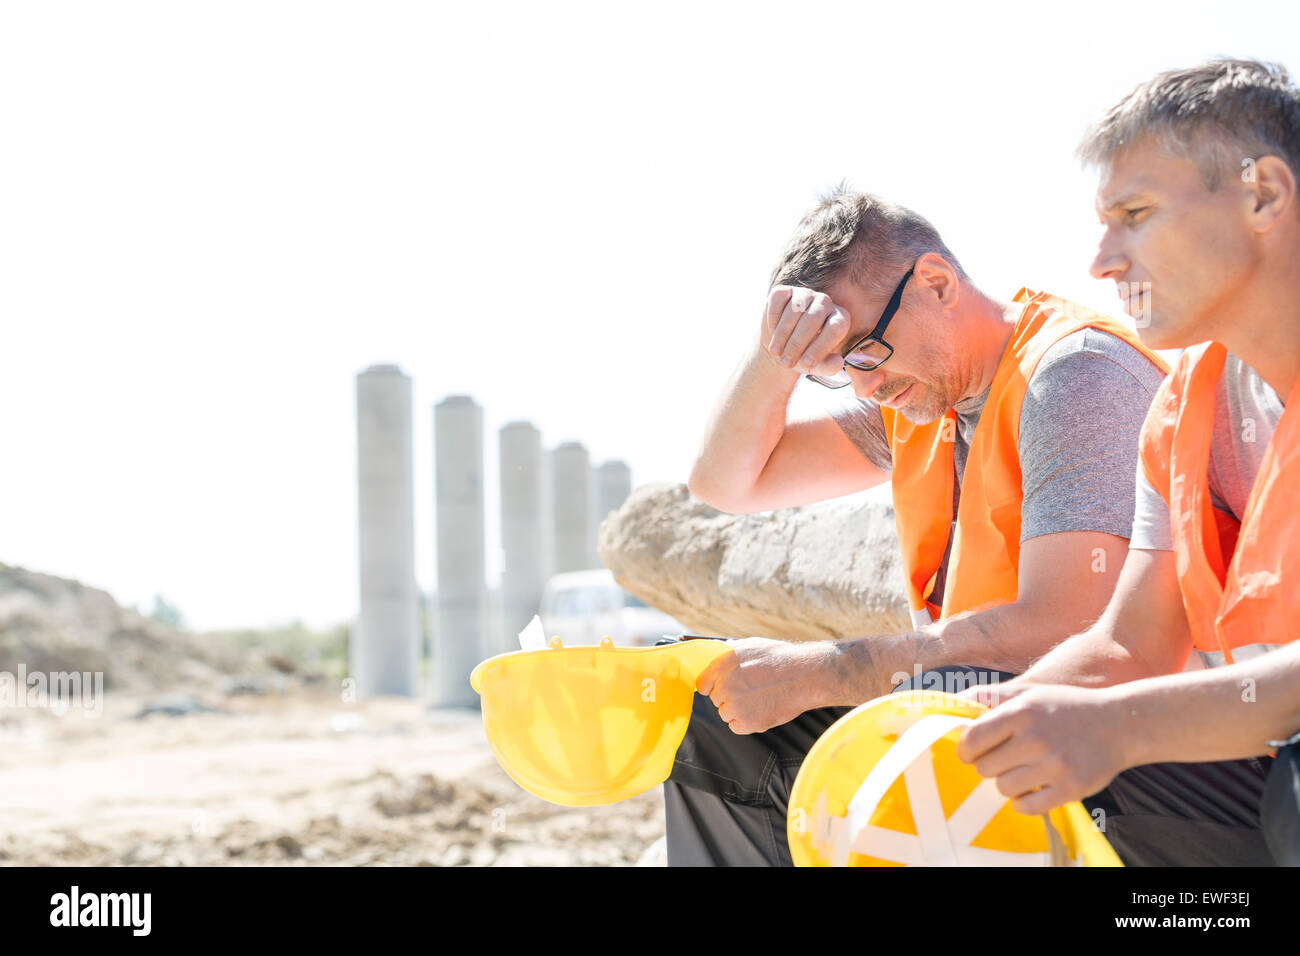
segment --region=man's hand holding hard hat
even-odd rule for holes
[[[1012,808],[1027,815],[1039,814],[1091,795],[1105,788],[1117,774],[1132,765],[1124,748],[1132,733],[1121,698],[1122,688],[1091,688],[1012,681],[1005,684],[974,687],[959,696],[996,708],[977,719],[964,733],[955,751],[959,759],[974,766],[983,778],[996,778],[998,790],[1012,800]]]
[[[861,677],[861,666],[849,669],[839,657],[854,650],[828,641],[795,643],[759,637],[748,637],[727,642],[733,653],[722,656],[711,663],[697,682],[697,691],[709,697],[733,732],[739,734],[759,733],[788,722],[804,712],[822,707],[859,703],[863,690],[840,686],[837,676],[852,671]],[[882,678],[879,688],[861,699],[869,699],[889,692],[890,685]]]

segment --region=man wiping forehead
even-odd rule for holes
[[[846,709],[888,692],[898,676],[945,666],[972,680],[1019,673],[1052,645],[1098,615],[1110,594],[1131,526],[1136,433],[1165,366],[1120,323],[1045,293],[1022,290],[998,302],[976,286],[928,221],[910,210],[868,194],[837,190],[804,218],[775,271],[758,334],[719,401],[690,480],[692,493],[722,510],[748,512],[792,506],[891,482],[914,631],[798,645],[764,638],[744,638],[700,678],[693,716],[665,788],[669,863],[789,864],[784,815],[791,784],[810,745]],[[786,406],[801,371],[831,389],[831,411],[810,421],[786,421]]]

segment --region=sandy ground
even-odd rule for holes
[[[523,791],[499,769],[488,748],[477,711],[431,711],[420,703],[391,697],[344,705],[335,693],[297,688],[278,695],[203,698],[224,713],[154,714],[135,720],[142,698],[107,695],[101,717],[18,709],[0,710],[0,865],[625,865],[662,863],[663,808],[660,788],[614,806],[574,809],[552,805]]]

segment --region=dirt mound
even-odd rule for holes
[[[105,689],[144,693],[176,687],[209,688],[245,666],[242,655],[227,644],[203,640],[121,606],[106,592],[70,580],[0,563],[0,669],[16,675],[21,664],[29,672],[103,672]]]

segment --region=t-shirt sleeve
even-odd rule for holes
[[[1168,505],[1149,481],[1139,463],[1136,480],[1136,501],[1130,549],[1173,551],[1173,547],[1170,515]]]
[[[1146,412],[1164,373],[1136,349],[1109,333],[1089,328],[1063,338],[1044,355],[1030,381],[1021,411],[1019,446],[1023,492],[1021,542],[1045,534],[1072,531],[1097,531],[1128,538],[1133,528],[1135,494],[1133,477],[1138,459],[1138,439]]]
[[[831,399],[829,411],[835,421],[871,464],[887,475],[892,469],[892,456],[880,408],[875,402],[851,395],[841,398],[837,396]]]

